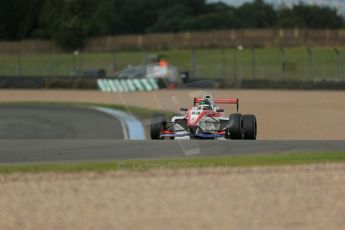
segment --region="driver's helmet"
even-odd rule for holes
[[[208,100],[204,100],[200,102],[199,105],[200,106],[207,109],[211,109],[211,104]]]

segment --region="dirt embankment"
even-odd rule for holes
[[[287,91],[265,90],[211,90],[215,97],[240,97],[240,112],[245,113],[253,113],[257,115],[258,123],[258,138],[263,139],[333,139],[345,140],[345,92],[337,91]],[[163,90],[155,92],[117,93],[103,93],[95,91],[64,91],[54,90],[46,91],[42,90],[38,91],[30,90],[0,90],[0,102],[31,101],[68,102],[78,102],[120,104],[132,106],[137,106],[155,109],[172,110],[177,112],[181,106],[188,106],[192,104],[192,98],[203,94],[202,90]],[[228,106],[224,106],[228,115],[235,107]]]
[[[0,229],[40,229],[44,228],[57,229],[217,229],[343,229],[345,222],[343,215],[345,208],[345,176],[345,164],[329,165],[296,166],[228,169],[198,169],[171,171],[167,170],[142,173],[123,172],[62,174],[26,174],[0,175],[0,206],[4,208],[0,213]]]

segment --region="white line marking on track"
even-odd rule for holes
[[[122,128],[124,136],[124,139],[135,140],[146,140],[144,128],[142,124],[138,119],[131,115],[127,113],[121,111],[108,108],[100,107],[92,107],[96,110],[107,114],[114,117],[120,121]]]

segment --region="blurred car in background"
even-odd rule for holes
[[[137,66],[130,65],[126,68],[116,73],[115,72],[115,77],[119,79],[137,79],[148,78],[161,79],[165,82],[167,87],[168,88],[175,89],[178,83],[182,82],[178,75],[177,67],[167,62],[166,60],[159,56],[154,56],[151,59],[151,63]]]

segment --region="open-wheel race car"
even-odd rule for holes
[[[171,140],[177,137],[184,137],[188,136],[193,139],[219,139],[221,138],[237,140],[255,140],[257,136],[257,125],[256,116],[251,114],[246,115],[242,115],[238,112],[239,108],[239,98],[213,98],[211,94],[205,93],[202,98],[194,98],[194,106],[187,108],[181,108],[182,114],[173,116],[170,121],[167,121],[164,114],[160,113],[154,114],[151,125],[151,139],[163,139],[169,136]],[[219,104],[232,104],[236,105],[236,113],[232,113],[229,117],[224,116],[224,109],[217,106]]]

